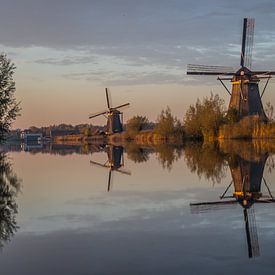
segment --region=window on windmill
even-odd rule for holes
[[[244,71],[241,71],[240,74],[242,77],[244,75]]]

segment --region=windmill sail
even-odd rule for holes
[[[107,191],[109,192],[111,190],[112,184],[112,179],[113,179],[112,175],[112,171],[110,168],[108,176],[108,184]]]
[[[253,43],[254,35],[254,31],[255,19],[253,18],[244,18],[243,25],[242,47],[241,50],[241,60],[240,64],[242,68],[243,67],[251,68],[252,56]]]
[[[113,178],[113,174],[114,172],[118,172],[122,174],[131,175],[131,172],[122,168],[124,166],[123,155],[123,147],[121,146],[116,146],[110,145],[106,147],[106,151],[108,159],[104,164],[94,161],[90,160],[90,163],[101,167],[109,169],[108,176],[107,191],[109,192],[112,188]]]
[[[111,108],[110,104],[109,93],[108,95],[108,90],[109,89],[105,88],[105,91],[107,103],[108,110],[109,109]]]
[[[248,254],[249,258],[256,257],[260,255],[258,238],[257,231],[256,223],[255,214],[253,206],[251,208],[243,210],[244,214],[244,218],[246,234],[248,249]]]
[[[94,118],[98,116],[104,115],[108,113],[108,110],[100,112],[99,112],[92,114],[89,115],[89,119]]]
[[[89,119],[94,118],[103,115],[107,118],[107,127],[105,134],[110,135],[108,134],[121,133],[123,130],[123,113],[117,109],[119,109],[130,105],[130,103],[123,104],[118,106],[114,107],[111,106],[109,92],[107,88],[105,88],[105,93],[107,104],[107,108],[109,108],[105,111],[89,115]]]
[[[206,212],[211,211],[229,209],[227,208],[232,208],[232,205],[236,205],[237,207],[237,202],[234,198],[234,200],[224,201],[218,201],[206,202],[194,203],[190,203],[190,209],[192,214],[197,214]]]
[[[234,73],[234,71],[232,67],[220,66],[210,66],[204,65],[188,64],[187,67],[187,74],[190,75],[233,75]]]
[[[127,103],[125,104],[124,104],[117,106],[111,109],[118,109],[129,106],[130,104],[131,103]]]

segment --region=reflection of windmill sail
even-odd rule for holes
[[[205,212],[210,211],[227,209],[232,207],[232,205],[237,205],[236,202],[238,201],[234,200],[229,200],[231,201],[216,201],[210,202],[192,203],[190,205],[191,213],[194,214],[202,213]]]
[[[256,257],[260,255],[259,248],[258,238],[257,231],[255,215],[254,208],[253,206],[247,209],[246,207],[243,211],[244,213],[244,218],[246,234],[247,239],[248,251],[249,258]]]
[[[93,161],[90,161],[90,163],[104,168],[108,168],[109,169],[107,190],[110,191],[111,189],[113,177],[112,173],[115,171],[123,174],[130,175],[131,175],[131,172],[126,170],[122,168],[124,166],[123,157],[123,147],[121,146],[116,146],[110,145],[106,147],[108,159],[104,164]]]
[[[107,110],[93,114],[89,116],[90,119],[99,116],[103,115],[107,117],[107,129],[106,133],[109,134],[115,133],[119,133],[123,131],[123,114],[119,109],[129,106],[130,104],[128,103],[116,106],[117,107],[111,107],[110,99],[109,95],[108,90],[109,89],[105,88],[106,99],[107,103]]]
[[[255,215],[253,205],[256,203],[264,203],[275,202],[267,185],[269,195],[263,196],[261,192],[261,183],[263,179],[264,168],[268,155],[266,154],[260,154],[255,157],[254,155],[246,158],[246,159],[237,154],[235,155],[230,155],[229,161],[228,161],[232,177],[232,181],[220,198],[220,201],[196,203],[190,204],[191,209],[191,213],[198,213],[213,210],[228,208],[239,203],[243,208],[244,219],[248,250],[248,257],[254,257],[259,256],[259,248]],[[232,196],[227,196],[226,194],[233,183],[234,187],[234,191]],[[230,198],[232,200],[223,200]]]

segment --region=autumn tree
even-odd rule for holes
[[[172,115],[171,110],[168,106],[166,109],[167,110],[162,110],[161,113],[158,117],[156,126],[155,131],[155,133],[160,135],[167,139],[168,138],[171,136],[180,135],[184,134],[183,133],[183,129],[181,123],[177,118]]]
[[[7,57],[5,54],[0,54],[0,139],[3,139],[5,133],[9,131],[12,123],[16,118],[20,110],[19,105],[16,101],[15,96],[16,87],[15,86],[15,82],[13,78],[14,74],[15,66]]]
[[[191,105],[188,109],[185,116],[184,123],[185,130],[188,135],[195,138],[201,138],[203,137],[207,139],[217,136],[219,128],[225,121],[224,110],[224,102],[217,94],[215,95],[211,94],[210,98],[206,97],[201,101],[198,99],[195,105]]]
[[[137,132],[139,132],[147,128],[147,126],[149,123],[149,121],[147,117],[146,116],[142,116],[136,115],[127,121],[126,133],[128,137],[133,137],[139,133]]]

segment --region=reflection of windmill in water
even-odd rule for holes
[[[130,105],[130,103],[123,104],[115,107],[111,107],[109,94],[107,88],[105,88],[106,97],[107,103],[107,110],[93,114],[89,116],[90,119],[99,116],[103,115],[104,116],[107,118],[107,125],[106,134],[109,135],[107,134],[119,133],[123,131],[123,114],[119,109],[126,107]]]
[[[188,64],[187,70],[187,74],[192,75],[222,75],[233,76],[224,78],[218,77],[218,79],[226,90],[230,95],[229,111],[237,112],[238,118],[241,118],[251,115],[258,115],[262,121],[268,120],[264,111],[261,99],[266,89],[268,83],[272,75],[275,75],[275,71],[251,71],[251,65],[254,29],[254,19],[248,18],[244,18],[241,54],[241,63],[240,61],[241,68],[235,73],[232,68],[227,67],[196,65]],[[259,85],[260,79],[267,79],[267,80],[260,96]],[[232,90],[231,93],[222,80],[230,80],[232,85]]]
[[[243,207],[244,220],[247,240],[249,258],[259,256],[259,248],[256,224],[254,209],[253,207],[255,203],[268,203],[275,202],[275,200],[272,195],[264,177],[263,178],[264,167],[269,154],[262,154],[260,158],[251,160],[244,159],[237,155],[237,156],[229,160],[230,171],[231,169],[232,181],[225,191],[220,197],[220,201],[193,203],[190,204],[192,213],[198,213],[207,211],[223,209],[226,206],[238,203]],[[261,189],[262,181],[268,190],[268,195],[262,195]],[[234,190],[233,195],[226,195],[232,185],[234,185]],[[229,200],[227,199],[234,199],[235,200]]]
[[[131,175],[131,172],[124,169],[123,170],[124,164],[123,146],[118,146],[108,145],[107,144],[106,149],[108,160],[104,163],[103,164],[98,162],[92,161],[89,162],[92,164],[97,165],[109,169],[108,180],[108,184],[107,191],[109,192],[111,189],[113,177],[113,175],[112,175],[114,171],[117,172],[128,175]]]

